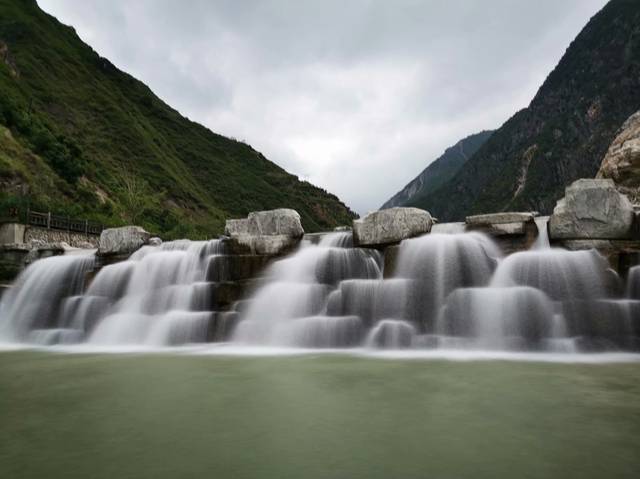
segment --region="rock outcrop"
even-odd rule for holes
[[[249,235],[249,222],[247,217],[243,219],[230,219],[226,220],[225,227],[225,233],[227,236],[242,235]]]
[[[288,236],[294,238],[300,238],[304,234],[304,230],[302,226],[300,216],[295,210],[291,209],[282,208],[279,209],[255,212],[251,212],[246,219],[235,219],[227,220],[225,227],[225,233],[230,236],[246,234],[256,236],[264,235],[267,236],[279,235]]]
[[[434,222],[429,212],[416,208],[395,207],[370,213],[363,218],[353,221],[354,245],[359,246],[366,246],[377,247],[397,243],[405,239],[429,233]]]
[[[251,212],[246,219],[231,219],[226,221],[225,234],[231,237],[232,249],[237,252],[244,252],[261,255],[279,255],[287,252],[297,245],[304,234],[304,230],[301,223],[300,215],[294,209],[276,209],[267,211]]]
[[[477,231],[482,232],[491,236],[499,243],[503,251],[508,254],[529,249],[540,233],[536,224],[535,219],[538,213],[532,212],[499,212],[499,213],[475,215],[466,217],[465,221],[466,231]]]
[[[139,226],[127,226],[123,227],[105,229],[101,234],[99,243],[98,254],[102,256],[121,255],[129,255],[141,247],[149,242],[150,234]]]
[[[620,191],[624,193],[632,199],[632,201],[636,201],[640,199],[640,110],[626,120],[620,129],[616,137],[610,146],[603,160],[596,178],[608,178],[613,180]]]
[[[581,179],[572,183],[565,191],[565,197],[558,201],[549,222],[549,235],[551,240],[578,239],[626,239],[632,236],[634,217],[634,210],[628,198],[616,190],[613,180],[609,179]]]
[[[468,230],[478,229],[485,230],[490,234],[495,236],[525,234],[528,225],[535,225],[534,218],[536,213],[528,212],[501,212],[499,213],[475,215],[466,217],[465,221]]]
[[[580,178],[593,178],[597,173],[603,157],[621,124],[640,107],[640,37],[637,33],[640,22],[640,3],[636,0],[613,0],[606,3],[590,20],[567,49],[527,107],[519,111],[503,124],[451,179],[423,198],[416,206],[427,205],[430,213],[442,221],[457,221],[471,214],[505,210],[534,209],[545,215],[550,214],[558,199],[563,196],[565,187]]]

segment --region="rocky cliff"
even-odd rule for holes
[[[624,193],[636,203],[640,198],[640,110],[628,118],[622,126],[613,142],[611,144],[602,162],[596,178],[609,178],[613,180],[620,191]]]
[[[442,220],[458,220],[469,214],[509,210],[537,210],[543,213],[550,213],[557,200],[563,196],[565,186],[579,178],[596,176],[603,157],[621,124],[640,107],[640,3],[636,0],[613,0],[592,18],[571,44],[557,66],[547,78],[528,107],[518,112],[493,134],[454,177],[440,188],[426,197],[422,205]]]
[[[491,135],[493,131],[482,131],[482,132],[468,136],[447,149],[441,156],[431,163],[415,178],[391,198],[382,205],[381,209],[399,206],[410,206],[424,207],[423,203],[425,198],[453,177],[467,161],[486,141]]]

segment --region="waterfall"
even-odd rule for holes
[[[437,333],[443,337],[443,345],[480,349],[519,350],[528,349],[546,349],[545,339],[554,337],[554,315],[552,301],[541,291],[531,287],[512,287],[502,288],[487,287],[483,288],[461,288],[454,291],[448,298],[438,320]]]
[[[181,240],[141,248],[125,261],[101,266],[93,254],[57,256],[36,261],[24,271],[0,301],[0,340],[45,345],[79,343],[97,346],[165,347],[210,342],[230,342],[234,347],[253,346],[301,348],[430,349],[557,352],[632,350],[640,349],[640,267],[630,268],[625,289],[617,275],[598,251],[569,251],[549,247],[544,218],[537,220],[541,237],[530,249],[504,256],[494,240],[478,232],[462,232],[459,224],[444,226],[437,232],[406,240],[382,253],[374,249],[354,247],[351,232],[309,235],[294,252],[266,266],[266,256],[228,253],[226,240],[200,241]],[[250,295],[230,294],[238,287],[246,288],[250,280]]]
[[[233,336],[234,341],[243,344],[254,344],[278,346],[317,347],[339,347],[347,344],[357,344],[361,333],[361,319],[348,314],[326,316],[330,294],[340,285],[356,279],[367,281],[381,277],[380,256],[377,252],[348,247],[351,243],[351,233],[340,232],[325,236],[318,245],[306,244],[290,257],[275,262],[269,269],[266,276],[267,285],[256,291]]]
[[[631,267],[628,272],[626,292],[626,297],[633,299],[640,300],[640,265]]]
[[[535,217],[535,223],[537,227],[538,231],[538,235],[535,241],[532,246],[532,249],[538,250],[543,249],[550,249],[550,243],[548,233],[548,227],[549,217],[547,216]]]
[[[83,298],[84,302],[93,302],[97,299],[106,300],[109,304],[100,318],[75,315],[74,323],[86,325],[88,320],[95,322],[95,327],[85,327],[88,343],[106,345],[137,344],[157,346],[205,341],[212,316],[209,311],[199,311],[200,297],[203,289],[212,292],[212,286],[206,282],[207,269],[211,259],[221,255],[224,251],[221,240],[197,241],[180,240],[164,243],[159,247],[145,246],[132,255],[129,261],[104,267],[99,273]]]
[[[411,305],[418,312],[418,316],[413,318],[419,322],[418,327],[425,332],[432,332],[435,320],[448,295],[457,288],[487,285],[501,255],[497,246],[485,235],[478,233],[464,233],[462,234],[431,234],[403,241],[400,246],[398,261],[394,277],[411,279],[411,296],[415,299]]]
[[[389,319],[385,319],[378,322],[371,330],[366,340],[366,345],[371,348],[390,349],[394,349],[407,348],[411,346],[416,336],[416,329],[412,324],[406,321]]]
[[[568,300],[586,298],[601,298],[606,296],[612,280],[612,273],[605,259],[596,250],[576,251],[569,251],[557,249],[520,251],[507,257],[500,263],[492,281],[492,286],[504,286],[521,285],[530,286],[541,290],[555,300]]]
[[[94,256],[58,256],[37,261],[26,269],[0,303],[0,333],[6,340],[53,344],[85,341],[90,344],[109,345],[135,344],[160,346],[206,341],[212,315],[202,300],[213,295],[213,284],[205,281],[211,259],[224,254],[222,242],[217,240],[196,242],[182,240],[165,243],[158,247],[145,246],[132,255],[129,260],[102,267],[85,292],[85,280],[95,264]]]
[[[0,304],[0,339],[7,341],[24,341],[29,339],[36,342],[51,343],[58,337],[67,340],[75,339],[75,333],[62,331],[60,313],[65,310],[62,306],[66,299],[79,294],[83,289],[87,273],[91,270],[94,264],[94,256],[85,255],[54,256],[36,261],[20,274],[12,288],[4,295]]]

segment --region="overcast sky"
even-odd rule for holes
[[[37,0],[43,9],[76,29],[82,39],[120,68],[146,83],[162,99],[188,117],[222,134],[244,140],[285,169],[334,193],[360,214],[377,208],[458,139],[484,129],[494,129],[530,102],[538,87],[588,20],[607,0],[470,0],[376,1],[362,0],[318,1],[108,0]]]

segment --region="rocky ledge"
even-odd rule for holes
[[[249,213],[248,218],[227,220],[225,227],[225,233],[230,239],[232,251],[240,253],[246,253],[258,255],[281,255],[287,253],[297,246],[304,234],[300,216],[294,209],[276,209]]]
[[[370,213],[363,218],[353,221],[353,233],[355,246],[380,247],[398,243],[404,239],[422,235],[430,232],[434,221],[429,212],[417,208],[397,207]]]
[[[139,226],[125,226],[123,227],[106,229],[101,233],[98,251],[98,256],[108,256],[129,255],[144,245],[149,243],[150,237],[149,233]]]
[[[634,201],[639,200],[640,186],[640,110],[626,120],[618,132],[617,136],[611,144],[602,162],[597,178],[608,179],[612,179],[616,184],[619,190],[627,195]]]

